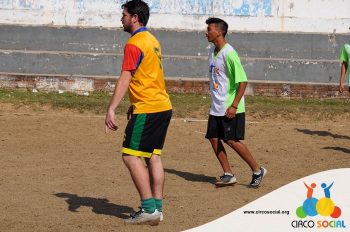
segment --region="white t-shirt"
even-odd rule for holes
[[[247,82],[247,77],[239,58],[237,53],[232,46],[226,43],[224,47],[215,55],[215,47],[211,47],[209,54],[209,67],[210,89],[211,97],[212,99],[210,113],[208,114],[215,116],[224,116],[227,109],[233,102],[237,92],[238,88],[240,82]],[[241,113],[245,112],[245,107],[244,96],[243,96],[237,107],[237,113]]]

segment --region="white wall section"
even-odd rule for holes
[[[182,30],[204,30],[206,26],[204,22],[207,17],[214,16],[221,17],[229,23],[231,31],[256,31],[289,32],[348,33],[350,25],[350,0],[144,0],[149,3],[152,13],[149,24],[150,27]],[[0,24],[44,25],[61,26],[105,27],[120,27],[121,6],[126,0],[0,0]]]

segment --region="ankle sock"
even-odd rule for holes
[[[163,203],[163,199],[158,199],[154,198],[155,203],[156,207],[156,209],[160,212],[162,212]]]
[[[144,210],[146,213],[150,213],[151,214],[155,212],[156,208],[155,199],[153,198],[149,198],[147,199],[141,200],[141,206]]]
[[[254,171],[253,174],[256,175],[260,175],[261,174],[261,170],[259,168],[259,171]]]
[[[231,173],[225,172],[224,175],[235,176]]]

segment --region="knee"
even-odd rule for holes
[[[122,157],[122,159],[124,163],[126,166],[130,165],[133,161],[132,161],[134,157],[126,154],[123,154]]]
[[[127,164],[127,155],[123,154],[122,157],[122,161],[123,159],[124,164]]]
[[[150,158],[145,159],[148,166],[149,165],[156,165],[161,164],[161,159],[159,155],[157,155],[153,154]]]
[[[216,138],[210,138],[209,141],[213,147],[216,147],[218,143],[219,140]]]
[[[240,141],[238,140],[229,140],[225,141],[225,143],[232,147],[233,147],[237,146]]]

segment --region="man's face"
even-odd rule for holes
[[[129,32],[130,33],[132,32],[132,28],[135,21],[135,16],[132,16],[132,15],[128,13],[128,12],[124,7],[122,14],[121,23],[122,21],[123,28],[125,32]]]
[[[207,27],[206,35],[208,42],[212,42],[216,40],[216,38],[217,38],[222,35],[222,32],[221,32],[216,24],[209,24]]]

